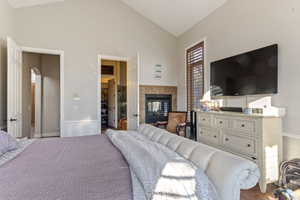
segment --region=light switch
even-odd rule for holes
[[[80,101],[80,96],[79,95],[75,93],[73,96],[73,101]]]

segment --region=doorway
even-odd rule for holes
[[[106,60],[102,59],[101,62],[101,124],[102,132],[109,128],[117,129],[122,130],[127,130],[127,61],[110,60]]]
[[[30,138],[53,137],[60,137],[60,57],[57,55],[34,53],[23,51],[22,54],[22,122],[22,136]]]
[[[8,37],[7,40],[7,110],[7,129],[10,134],[14,137],[19,138],[24,137],[32,137],[32,114],[31,109],[32,103],[31,98],[33,98],[32,94],[31,79],[31,70],[40,65],[31,65],[27,69],[23,71],[23,53],[33,54],[46,55],[50,57],[53,56],[55,57],[59,67],[59,76],[57,79],[56,83],[60,82],[59,83],[58,101],[59,107],[59,111],[55,114],[59,115],[59,135],[63,137],[65,136],[64,130],[62,125],[64,118],[64,102],[63,104],[64,96],[64,51],[56,50],[45,49],[26,47],[22,47],[17,44],[12,38]],[[41,85],[43,86],[45,82],[52,82],[53,80],[49,78],[45,79],[41,79]],[[23,99],[24,93],[29,96],[25,105]],[[24,78],[23,73],[27,74],[26,75],[26,79],[28,84],[23,84]],[[41,102],[44,106],[49,104],[42,98]],[[35,113],[35,120],[34,124],[37,124],[38,115]],[[23,131],[24,121],[26,124],[27,132]],[[23,92],[24,91],[23,87],[27,87],[26,88],[27,93]],[[41,117],[41,120],[45,120],[48,118]],[[41,130],[43,127],[43,121],[41,124]],[[42,137],[46,136],[48,135],[43,133]],[[38,101],[34,101],[35,105],[36,105]],[[47,67],[46,69],[51,69],[51,67]],[[47,111],[52,109],[47,108],[46,111]],[[45,96],[43,92],[41,96]],[[41,110],[46,108],[42,108]],[[34,131],[36,132],[36,128]]]
[[[129,58],[100,55],[98,57],[99,66],[98,77],[98,119],[102,134],[108,128],[112,128],[124,130],[136,130],[139,125],[139,55]]]

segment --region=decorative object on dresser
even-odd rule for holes
[[[261,191],[265,193],[268,183],[272,183],[278,181],[279,177],[279,166],[282,160],[282,122],[281,117],[275,116],[265,116],[257,114],[247,115],[242,113],[224,112],[197,112],[197,127],[198,125],[197,137],[199,142],[230,152],[253,161],[258,164],[261,172],[261,178],[259,183]]]

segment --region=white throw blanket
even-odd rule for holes
[[[10,161],[16,157],[21,153],[30,145],[36,140],[34,139],[29,139],[26,138],[18,140],[18,145],[17,143],[18,148],[16,150],[10,151],[2,155],[0,155],[0,167]]]
[[[134,187],[142,187],[145,199],[150,200],[218,200],[219,198],[213,185],[205,174],[202,169],[198,168],[193,164],[180,156],[175,152],[157,143],[151,141],[135,132],[119,132],[110,130],[106,133],[114,145],[120,150],[130,166],[131,172],[133,175],[133,190],[135,200],[141,200],[143,195],[137,194],[139,190]]]

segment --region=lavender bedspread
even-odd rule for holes
[[[121,154],[118,149],[114,147],[106,136],[89,136],[87,137],[37,140],[16,158],[0,167],[0,200],[133,200],[130,171],[128,165]]]

